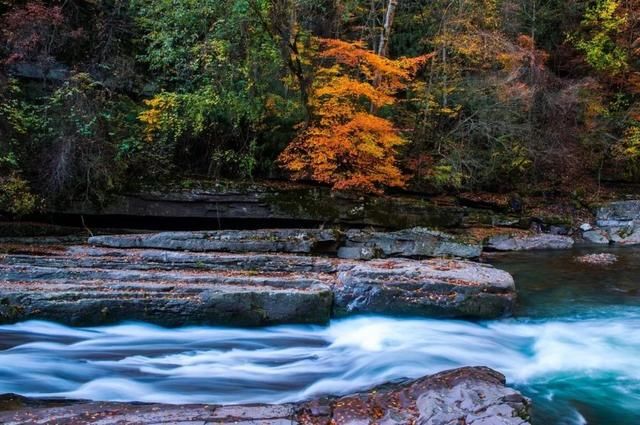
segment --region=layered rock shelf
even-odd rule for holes
[[[492,251],[521,251],[544,250],[549,250],[568,249],[572,248],[575,242],[573,238],[565,235],[542,234],[538,234],[519,236],[515,236],[508,234],[503,234],[492,237],[485,241],[485,249]]]
[[[295,254],[336,251],[336,231],[265,230],[252,232],[175,233],[98,237],[89,239],[94,246],[43,247],[38,250],[13,248],[10,253],[0,257],[0,322],[6,323],[34,319],[50,320],[72,325],[95,325],[130,320],[138,320],[170,326],[193,324],[257,326],[285,323],[326,323],[330,318],[359,313],[389,314],[411,316],[489,318],[509,315],[515,302],[515,284],[510,274],[490,266],[463,260],[442,258],[424,260],[392,258],[361,261],[325,256]],[[424,253],[403,240],[402,245],[408,254]],[[438,239],[427,233],[431,241],[451,243],[448,239]],[[392,250],[387,255],[403,254]]]
[[[595,244],[616,245],[623,246],[640,245],[640,200],[631,200],[629,201],[623,201],[613,202],[603,205],[596,209],[596,221],[594,226],[589,224],[585,224],[581,227],[583,240]]]
[[[166,232],[150,234],[103,236],[90,237],[89,243],[98,246],[114,248],[150,248],[172,250],[184,250],[200,252],[272,252],[302,254],[326,254],[348,259],[367,259],[395,257],[415,258],[436,257],[479,258],[482,251],[481,245],[460,240],[452,235],[423,228],[413,228],[394,232],[378,232],[366,230],[349,230],[345,232],[336,229],[328,230],[302,229],[269,229],[245,231],[229,230],[198,232]]]
[[[495,213],[487,209],[471,208],[449,203],[435,203],[418,197],[404,196],[364,196],[348,193],[334,192],[327,188],[294,184],[239,184],[230,182],[226,184],[209,185],[199,188],[177,188],[160,192],[151,190],[114,196],[106,206],[99,208],[89,202],[75,202],[63,209],[49,209],[48,213],[72,216],[83,216],[89,222],[105,219],[126,217],[131,220],[137,217],[145,220],[164,219],[202,221],[210,225],[232,222],[242,222],[243,226],[257,221],[260,228],[267,224],[273,226],[283,222],[305,223],[315,225],[323,223],[350,226],[371,226],[388,229],[400,229],[418,226],[448,228],[479,224],[517,223],[518,217]]]
[[[375,388],[370,391],[342,397],[325,397],[305,402],[276,405],[241,405],[227,406],[205,405],[178,405],[110,403],[57,400],[35,400],[13,395],[0,396],[0,423],[7,425],[29,424],[56,425],[112,425],[173,424],[196,425],[220,424],[269,425],[352,425],[377,423],[391,425],[422,424],[515,425],[527,425],[530,414],[530,401],[514,390],[505,386],[505,380],[502,375],[488,368],[475,367],[452,370],[412,381]]]
[[[153,234],[102,236],[93,237],[89,239],[89,244],[115,248],[151,248],[175,250],[183,250],[205,252],[209,251],[234,252],[272,252],[295,253],[318,253],[336,251],[340,233],[332,230],[286,229],[273,229],[269,230],[255,230],[249,231],[227,230],[200,232],[165,232]]]

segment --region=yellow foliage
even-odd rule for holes
[[[164,93],[156,96],[154,98],[144,101],[145,104],[149,109],[139,114],[138,119],[145,124],[144,134],[146,142],[152,142],[156,133],[166,127],[166,126],[171,119],[166,113],[176,108],[177,102],[176,94],[171,93]]]

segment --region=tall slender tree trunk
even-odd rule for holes
[[[396,9],[398,5],[399,0],[388,0],[382,31],[381,32],[379,44],[377,50],[378,55],[386,57],[388,54],[388,45]],[[374,79],[374,86],[379,86],[381,77],[380,75],[376,75]],[[376,109],[372,102],[370,109],[370,113],[374,113]]]
[[[378,55],[383,56],[387,56],[389,48],[388,45],[396,9],[398,5],[399,0],[389,0],[386,10],[384,22],[377,51]]]

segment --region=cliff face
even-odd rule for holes
[[[418,197],[404,196],[363,196],[340,192],[333,192],[327,188],[301,185],[290,185],[282,186],[264,184],[216,186],[197,190],[150,191],[124,194],[115,197],[101,209],[89,203],[75,202],[63,209],[50,209],[50,213],[66,215],[82,215],[86,217],[119,217],[159,219],[165,218],[200,220],[213,226],[230,221],[241,222],[253,221],[258,228],[273,223],[270,227],[276,227],[280,222],[289,221],[311,225],[324,224],[335,224],[361,227],[368,226],[389,229],[401,229],[419,226],[442,228],[450,228],[482,224],[517,222],[518,218],[505,216],[492,211],[461,206],[454,204],[441,205]]]

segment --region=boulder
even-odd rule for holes
[[[334,315],[352,313],[381,313],[452,317],[499,317],[511,311],[515,298],[515,289],[510,274],[491,267],[457,260],[439,260],[423,261],[392,259],[367,262],[287,254],[255,253],[183,252],[179,251],[72,246],[68,247],[45,247],[33,254],[26,250],[17,250],[22,253],[0,256],[0,323],[9,323],[27,320],[50,320],[71,325],[97,325],[130,320],[145,321],[167,326],[180,326],[190,324],[259,326],[288,323],[325,323]]]
[[[522,236],[504,234],[490,237],[485,243],[485,249],[496,251],[512,251],[543,250],[568,249],[573,248],[574,242],[573,238],[568,236],[548,234],[539,234]]]
[[[167,232],[148,234],[103,236],[97,236],[89,238],[89,245],[116,248],[149,248],[206,252],[210,251],[233,252],[269,252],[302,253],[336,252],[340,233],[332,230],[298,229],[274,229],[270,230],[229,230],[194,232]]]
[[[580,225],[579,228],[581,231],[585,232],[589,231],[593,229],[593,226],[589,223],[584,223]]]
[[[593,230],[586,231],[582,233],[582,236],[585,241],[595,244],[603,244],[608,245],[610,242],[609,235],[605,231],[598,229],[591,229]]]
[[[334,288],[334,315],[339,316],[354,313],[373,313],[412,316],[467,317],[483,318],[504,316],[510,313],[515,302],[515,286],[512,276],[506,272],[489,266],[471,262],[437,259],[421,262],[393,259],[395,260],[377,260],[355,264],[343,264],[339,267],[337,282]]]
[[[445,257],[476,258],[480,256],[482,249],[481,245],[462,241],[448,234],[423,228],[413,228],[394,232],[377,232],[361,230],[350,230],[346,232],[344,245],[338,252],[338,256],[342,258],[361,259],[396,257],[423,258],[428,257]]]
[[[454,424],[529,425],[531,402],[517,391],[505,386],[504,376],[490,369],[482,367],[469,367],[443,372],[412,381],[382,386],[369,391],[342,397],[326,397],[304,402],[275,405],[172,405],[133,403],[118,403],[60,400],[35,400],[13,395],[0,396],[0,407],[5,399],[10,401],[8,410],[0,412],[0,423],[11,425],[34,423],[45,425],[119,425],[172,424],[195,425],[218,424],[269,425],[356,425],[376,423],[390,425],[423,424],[427,425]]]
[[[613,244],[620,245],[636,245],[640,244],[640,224],[633,227],[625,227],[621,228],[615,227],[607,229],[610,239]]]

